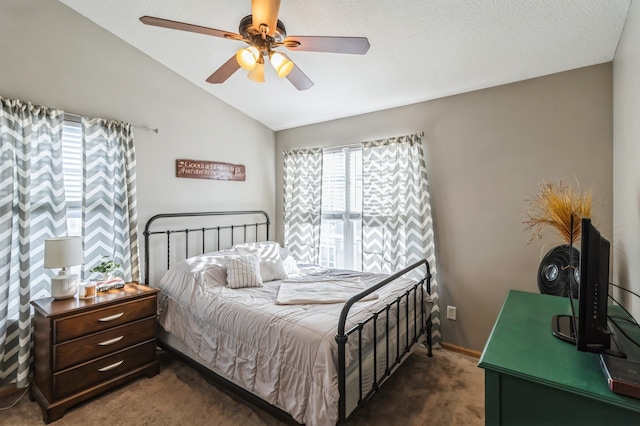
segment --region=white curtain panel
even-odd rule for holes
[[[426,166],[421,136],[415,134],[363,143],[363,208],[362,217],[363,271],[393,273],[425,258],[428,262],[432,273],[430,288],[433,301],[432,318],[433,327],[432,332],[434,347],[440,347],[441,338],[437,284],[436,254]]]
[[[49,296],[51,271],[44,269],[44,239],[66,235],[67,229],[66,222],[62,154],[63,112],[32,104],[0,97],[0,337],[0,385],[15,381],[18,388],[28,386],[32,327],[29,300]]]
[[[321,211],[322,173],[322,148],[300,149],[284,152],[284,243],[296,260],[300,262],[317,264],[319,260]]]
[[[97,118],[82,117],[83,147],[83,164],[84,170],[82,206],[82,234],[85,245],[85,260],[83,274],[84,280],[90,277],[89,270],[102,262],[102,256],[107,256],[122,266],[121,270],[125,281],[140,281],[139,246],[137,226],[136,169],[135,152],[131,124]]]

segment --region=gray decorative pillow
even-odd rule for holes
[[[245,256],[228,256],[227,259],[228,264],[227,271],[227,287],[234,289],[254,287],[263,287],[263,281],[260,274],[260,257],[253,255],[247,255]]]

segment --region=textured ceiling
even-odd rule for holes
[[[211,85],[204,80],[245,44],[237,41],[143,25],[138,18],[147,15],[235,32],[241,19],[251,12],[251,0],[60,0],[60,1],[225,102],[261,122],[275,131],[428,100],[605,62],[613,59],[631,0],[305,0],[282,0],[279,17],[286,27],[288,35],[365,36],[372,46],[366,55],[284,51],[315,84],[310,90],[298,91],[285,79],[279,79],[269,65],[265,67],[266,83],[256,83],[246,78],[246,71],[240,69],[223,84]]]

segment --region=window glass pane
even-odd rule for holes
[[[326,150],[323,155],[322,210],[321,233],[320,264],[324,266],[346,269],[361,270],[361,223],[362,201],[362,156],[360,148],[342,148],[335,150]]]
[[[345,175],[345,153],[342,151],[335,151],[331,152],[324,152],[323,157],[322,197],[321,203],[322,213],[343,213],[345,210],[346,196],[346,189],[345,185],[347,177]]]
[[[361,218],[351,220],[352,240],[351,260],[351,264],[350,269],[361,271],[362,269],[362,218]]]
[[[320,253],[321,265],[336,268],[345,268],[344,255],[344,222],[341,220],[325,220],[323,219],[321,223],[321,238]]]
[[[65,188],[65,195],[67,203],[67,217],[68,235],[75,236],[81,236],[82,190],[83,169],[82,162],[82,131],[80,123],[65,120],[63,127],[62,149],[64,182]]]
[[[351,150],[349,158],[350,164],[350,212],[361,214],[362,212],[362,153],[361,149]]]

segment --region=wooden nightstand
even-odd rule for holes
[[[93,299],[81,299],[77,297],[61,300],[45,298],[30,302],[35,309],[34,360],[34,371],[29,393],[30,398],[37,401],[42,409],[44,422],[49,423],[62,417],[68,408],[132,379],[144,375],[151,377],[159,373],[156,351],[156,302],[158,290],[151,287],[128,283],[124,288],[100,293]]]

